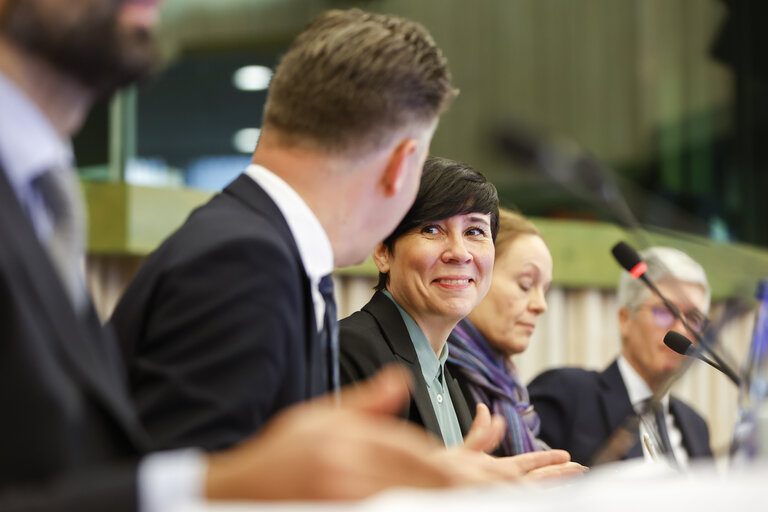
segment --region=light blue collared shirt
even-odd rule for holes
[[[40,109],[23,91],[0,72],[0,164],[16,196],[32,221],[37,237],[44,243],[51,234],[53,223],[40,197],[34,190],[32,182],[41,174],[52,169],[62,172],[74,172],[71,143],[59,135]],[[206,465],[204,456],[197,449],[157,452],[143,458],[138,465],[138,498],[142,512],[157,512],[202,501]]]
[[[47,239],[51,232],[53,224],[39,194],[34,191],[32,183],[39,175],[54,168],[62,172],[73,172],[73,155],[70,142],[59,135],[37,105],[14,83],[0,73],[0,142],[0,163],[17,197],[29,216],[39,239],[43,242]]]
[[[445,379],[445,363],[449,354],[449,348],[446,342],[438,358],[423,332],[407,311],[402,308],[386,289],[382,292],[393,301],[401,315],[415,349],[433,408],[436,415],[443,439],[446,446],[454,446],[463,444],[463,436]]]

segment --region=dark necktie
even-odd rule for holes
[[[663,407],[662,403],[656,403],[652,408],[654,414],[656,425],[663,448],[670,461],[677,465],[677,460],[670,439]]]
[[[51,227],[51,231],[43,241],[53,264],[76,311],[82,311],[87,301],[87,296],[80,266],[84,255],[85,237],[85,216],[82,206],[78,182],[74,173],[67,169],[53,169],[45,172],[36,177],[30,184],[41,200],[46,210]]]
[[[628,431],[634,441],[626,455],[627,459],[643,457],[642,445],[643,441],[640,434],[640,415],[634,415],[628,423]]]
[[[324,351],[326,357],[328,382],[329,388],[335,392],[337,399],[340,386],[339,363],[339,344],[336,303],[334,297],[334,284],[330,274],[323,277],[319,283],[319,290],[325,302],[325,312],[322,332],[321,335]]]

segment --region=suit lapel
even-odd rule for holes
[[[603,419],[604,432],[602,434],[603,439],[611,440],[620,428],[628,430],[636,441],[627,449],[625,444],[620,449],[624,454],[622,459],[642,456],[642,448],[640,444],[635,425],[628,426],[628,420],[634,416],[635,412],[629,399],[628,393],[619,370],[616,359],[607,369],[600,374],[599,379],[600,384],[599,391],[600,402]],[[614,450],[613,446],[608,450]],[[629,443],[633,442],[630,437]]]
[[[309,374],[307,380],[306,396],[311,397],[328,391],[325,375],[325,354],[322,353],[320,335],[318,331],[310,280],[305,271],[298,247],[286,220],[279,208],[264,190],[250,177],[250,176],[242,174],[223,190],[223,194],[232,196],[261,216],[270,219],[274,228],[290,249],[298,267],[301,271],[301,278],[304,301],[305,321],[305,353]]]
[[[145,441],[142,437],[126,395],[122,392],[121,383],[111,370],[99,344],[108,342],[96,320],[92,309],[87,313],[95,325],[80,321],[47,254],[37,238],[30,220],[24,212],[8,182],[4,171],[0,168],[0,201],[4,206],[0,221],[0,239],[14,241],[3,248],[6,268],[11,269],[20,283],[20,292],[28,296],[30,302],[39,304],[41,315],[40,322],[49,321],[53,344],[47,347],[58,353],[65,364],[71,369],[77,380],[81,382],[114,414],[139,446]]]
[[[383,293],[377,292],[363,309],[371,314],[376,320],[384,336],[386,342],[397,359],[399,363],[408,368],[414,377],[414,387],[412,394],[414,404],[420,416],[424,427],[442,439],[442,434],[423,376],[416,352],[404,322],[395,304]]]
[[[709,451],[706,440],[700,438],[697,431],[693,426],[689,414],[676,398],[670,396],[670,411],[677,427],[681,432],[683,445],[691,458],[700,457],[709,455]]]
[[[448,365],[445,366],[446,378],[446,382],[461,430],[463,436],[467,435],[471,427],[473,419],[473,411],[471,411],[458,381],[452,375],[449,370]]]
[[[627,391],[620,374],[617,363],[615,360],[605,371],[600,374],[600,397],[604,423],[606,431],[609,435],[623,424],[630,416],[634,415],[634,410],[629,399]]]

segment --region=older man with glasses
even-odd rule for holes
[[[568,450],[574,461],[584,464],[594,464],[596,456],[612,434],[636,413],[645,414],[649,399],[662,390],[666,381],[680,366],[685,358],[664,346],[663,337],[671,329],[692,337],[682,324],[642,282],[623,272],[617,290],[619,310],[618,316],[622,347],[621,354],[602,372],[573,368],[562,368],[548,371],[538,376],[529,386],[530,398],[541,419],[541,439],[553,447]],[[654,247],[643,251],[642,256],[648,267],[647,275],[681,312],[691,326],[697,329],[703,328],[710,303],[710,288],[703,267],[681,251],[667,247]],[[656,412],[657,434],[678,465],[685,467],[692,458],[712,456],[707,425],[701,416],[688,405],[665,393]],[[654,459],[653,447],[647,443],[638,443],[625,454],[625,458],[640,457]]]

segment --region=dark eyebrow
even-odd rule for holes
[[[469,220],[474,223],[483,223],[487,225],[490,225],[490,223],[485,217],[475,216],[470,216]]]

